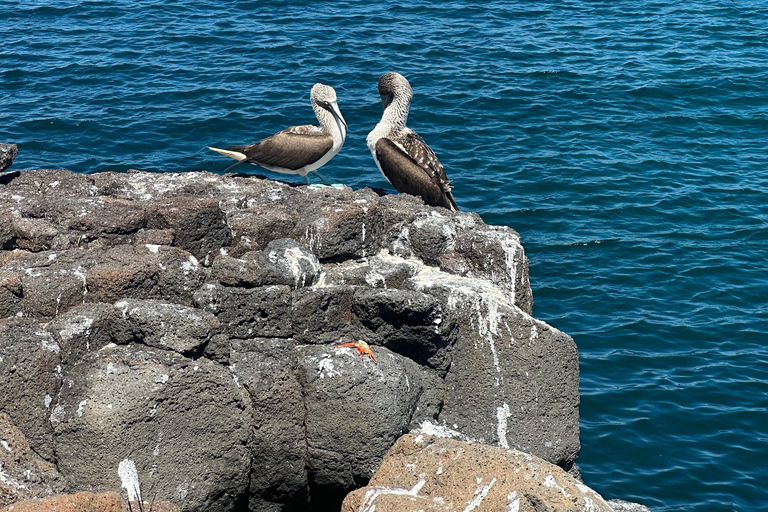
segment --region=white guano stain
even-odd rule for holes
[[[51,414],[49,419],[52,424],[57,424],[61,422],[66,413],[65,409],[62,405],[57,405]]]
[[[545,477],[543,481],[543,485],[547,487],[557,489],[567,498],[571,496],[563,487],[558,484],[556,478],[551,473]]]
[[[183,481],[185,482],[182,482],[177,486],[175,496],[180,500],[184,500],[188,494],[190,485],[187,481]]]
[[[465,507],[462,512],[470,512],[479,506],[488,494],[490,490],[495,483],[497,478],[493,478],[487,485],[481,485],[475,490],[475,494],[472,500],[469,501]]]
[[[410,489],[394,488],[379,486],[373,486],[367,491],[364,497],[363,502],[359,508],[359,512],[375,512],[375,500],[382,495],[392,495],[407,496],[415,498],[426,499],[427,497],[417,495],[426,482],[424,475],[423,474],[419,476],[419,481]]]
[[[2,462],[0,462],[0,483],[4,484],[15,489],[25,489],[26,487],[25,485],[19,482],[5,473]],[[11,507],[12,510],[12,504]]]
[[[119,477],[121,480],[121,486],[126,489],[128,497],[128,501],[142,501],[138,473],[134,461],[126,458],[119,463],[117,472]]]
[[[319,378],[323,379],[324,377],[332,378],[341,374],[335,367],[333,361],[330,356],[326,354],[318,363],[318,370]]]
[[[511,491],[507,496],[507,500],[509,500],[509,504],[507,506],[507,512],[519,512],[520,508],[520,500],[517,496],[517,491]]]
[[[199,262],[194,256],[190,255],[187,261],[182,262],[180,266],[186,276],[190,273],[197,271],[199,267]]]
[[[497,434],[499,441],[499,446],[506,449],[510,448],[507,438],[508,426],[507,421],[511,414],[509,405],[505,402],[502,407],[496,407],[497,425]]]

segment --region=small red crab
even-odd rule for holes
[[[336,344],[336,348],[355,347],[358,351],[358,353],[364,357],[368,355],[375,363],[376,359],[369,345],[364,341],[360,340],[356,342],[345,343],[337,345]]]

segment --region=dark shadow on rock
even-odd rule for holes
[[[20,176],[20,171],[12,171],[14,172],[9,172],[1,174],[0,175],[0,185],[7,185],[11,183],[12,181]]]

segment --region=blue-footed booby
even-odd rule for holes
[[[345,142],[347,125],[338,107],[336,92],[332,87],[318,83],[312,87],[310,97],[312,107],[321,126],[310,125],[292,126],[256,143],[242,146],[229,146],[225,149],[210,147],[208,148],[237,160],[230,168],[244,162],[261,166],[271,171],[285,174],[302,175],[309,185],[307,174],[311,172],[324,181],[329,181],[316,171],[333,158],[339,151]]]
[[[367,144],[379,169],[386,179],[400,192],[422,197],[426,204],[444,207],[452,211],[458,211],[445,170],[432,150],[418,134],[405,126],[413,93],[408,80],[398,73],[390,72],[381,76],[377,84],[383,107],[382,119],[367,136]]]

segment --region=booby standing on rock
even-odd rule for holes
[[[379,169],[387,180],[400,192],[422,197],[426,204],[445,207],[452,211],[458,211],[445,170],[432,150],[419,135],[405,126],[413,93],[410,85],[406,78],[398,73],[390,72],[381,76],[378,83],[383,109],[382,119],[367,136],[367,144]]]
[[[312,107],[321,126],[310,125],[292,126],[254,144],[242,146],[229,146],[225,149],[210,147],[208,148],[237,160],[230,168],[244,162],[261,166],[271,171],[285,174],[302,175],[309,185],[307,174],[311,172],[324,181],[329,181],[316,171],[333,158],[339,151],[345,142],[347,125],[338,107],[336,93],[332,87],[318,83],[312,87],[310,97]]]

